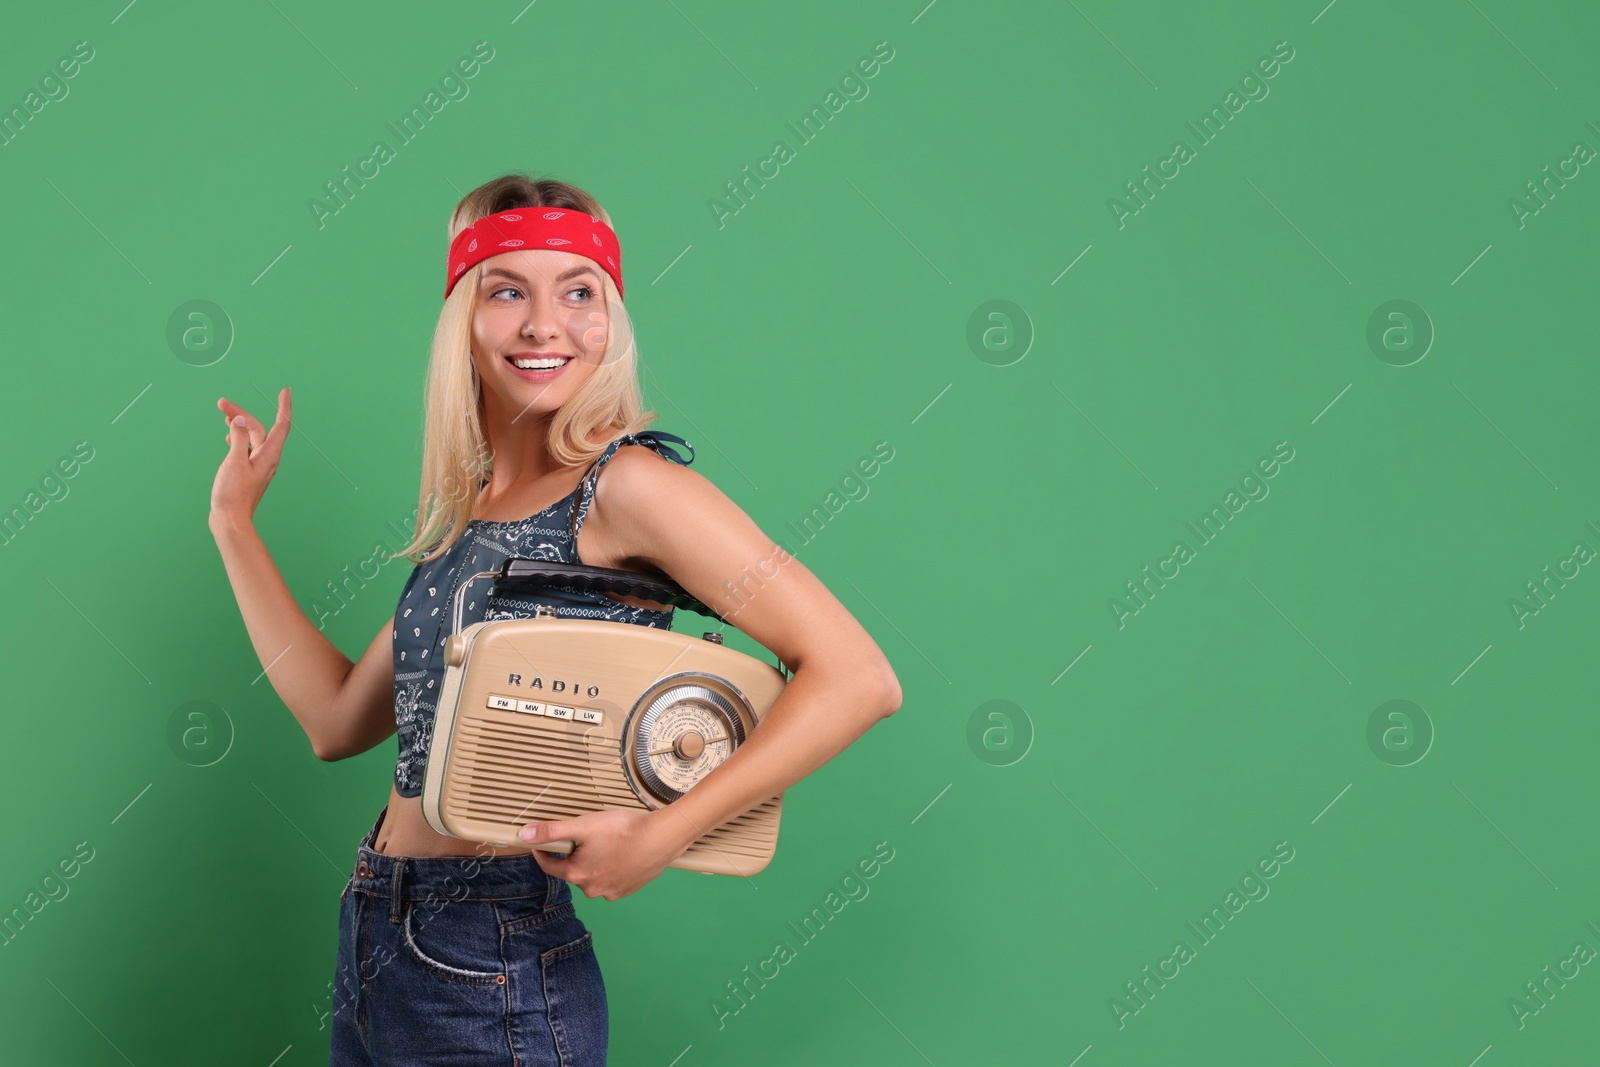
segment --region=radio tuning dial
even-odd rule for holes
[[[743,742],[754,721],[741,694],[705,676],[697,676],[701,684],[679,682],[660,685],[643,695],[631,714],[624,732],[624,766],[634,791],[651,807],[660,807],[679,798],[723,762]]]

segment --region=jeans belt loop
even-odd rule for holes
[[[402,894],[402,885],[406,859],[402,857],[394,860],[391,877],[391,922],[399,924],[401,920]]]

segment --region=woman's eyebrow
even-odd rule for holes
[[[485,279],[495,275],[502,275],[513,279],[524,284],[529,284],[528,279],[516,272],[503,268],[492,268],[484,274]],[[569,269],[557,276],[554,281],[559,282],[583,273],[596,274],[594,268],[587,266],[580,266]]]

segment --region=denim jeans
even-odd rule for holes
[[[335,983],[332,999],[330,1067],[497,1066],[533,1067],[604,1067],[609,1033],[608,1001],[591,934],[575,913],[570,884],[543,871],[529,853],[507,856],[407,857],[378,853],[372,848],[387,806],[358,846],[355,871],[341,897]]]

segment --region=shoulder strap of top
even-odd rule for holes
[[[692,445],[681,437],[662,431],[642,431],[619,437],[611,442],[604,451],[588,468],[580,482],[578,500],[574,507],[571,528],[572,545],[576,548],[576,537],[592,501],[600,470],[623,444],[637,444],[649,447],[664,459],[686,466],[693,462],[695,452]],[[686,459],[666,441],[676,442],[688,449],[690,456]]]

